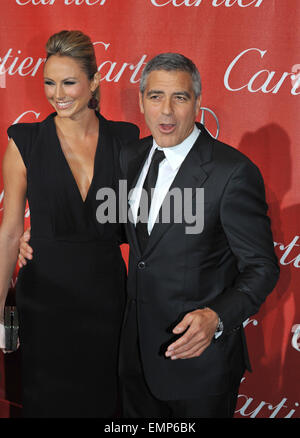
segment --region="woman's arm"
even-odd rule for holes
[[[4,203],[3,216],[0,228],[0,318],[3,319],[3,311],[9,286],[16,264],[18,254],[19,240],[23,232],[24,224],[24,216],[26,200],[27,180],[27,171],[19,151],[14,141],[10,139],[4,156],[3,163]]]

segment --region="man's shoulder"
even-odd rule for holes
[[[122,170],[125,175],[127,175],[128,167],[130,163],[137,159],[141,158],[147,154],[147,150],[151,150],[150,149],[153,143],[153,138],[151,136],[136,140],[138,139],[123,144],[120,150],[120,165]]]
[[[235,147],[223,142],[219,140],[214,139],[213,144],[213,158],[217,163],[231,167],[235,167],[239,165],[243,165],[253,167],[251,166],[257,167],[251,160],[251,159],[242,152]]]
[[[232,178],[242,178],[245,183],[247,181],[251,184],[256,184],[260,181],[264,181],[259,167],[251,159],[242,152],[236,148],[220,141],[214,139],[213,146],[212,162],[214,172],[217,172],[220,178],[224,181],[228,181]]]
[[[242,152],[235,147],[224,142],[212,136],[203,124],[197,123],[197,125],[200,129],[201,134],[198,138],[199,152],[202,158],[209,167],[212,163],[215,169],[216,168],[226,173],[230,173],[238,167],[257,168],[257,166]]]
[[[153,138],[152,136],[148,136],[141,139],[136,139],[132,141],[127,143],[122,149],[122,153],[129,159],[131,159],[140,154],[145,152],[146,150],[152,146],[153,142]]]

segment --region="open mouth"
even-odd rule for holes
[[[166,124],[162,123],[160,124],[159,125],[159,129],[162,133],[166,133],[167,134],[171,133],[175,130],[176,126],[176,124]]]

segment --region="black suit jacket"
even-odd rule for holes
[[[275,286],[279,272],[267,210],[263,180],[257,167],[245,156],[237,150],[216,140],[200,125],[201,133],[180,168],[170,188],[204,188],[204,230],[199,234],[186,234],[186,222],[178,223],[155,224],[143,255],[140,250],[133,223],[127,222],[127,235],[130,248],[128,283],[128,296],[137,301],[138,330],[142,362],[146,380],[153,395],[162,400],[200,398],[203,390],[209,394],[217,394],[229,389],[233,382],[241,378],[245,368],[251,369],[249,361],[242,323],[251,315],[256,313],[267,296]],[[164,356],[165,349],[174,339],[171,329],[187,312],[204,307],[209,307],[217,312],[224,324],[224,333],[197,358],[171,361]],[[128,189],[134,186],[152,145],[152,136],[123,148],[121,152],[121,168],[128,181]],[[195,210],[195,196],[192,202]]]

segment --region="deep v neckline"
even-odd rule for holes
[[[89,196],[89,194],[95,178],[96,166],[97,157],[100,143],[100,121],[98,117],[97,117],[99,125],[98,128],[98,137],[97,144],[94,157],[93,169],[93,173],[92,177],[91,182],[87,191],[86,196],[84,199],[82,196],[80,190],[70,165],[66,157],[62,147],[61,144],[59,137],[57,133],[57,129],[54,117],[58,114],[54,113],[50,115],[53,117],[51,118],[52,124],[53,129],[59,151],[67,168],[73,182],[73,186],[75,186],[75,189],[83,205],[85,204]]]

